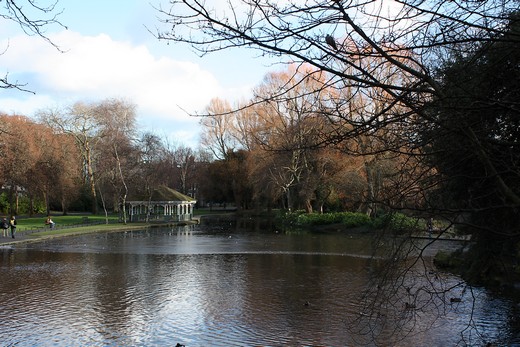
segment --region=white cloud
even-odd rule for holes
[[[122,98],[138,105],[138,118],[142,117],[145,122],[163,130],[169,129],[175,132],[175,122],[197,125],[198,120],[188,116],[182,109],[193,112],[202,110],[212,98],[228,94],[220,86],[213,74],[194,63],[185,61],[177,61],[171,58],[154,56],[145,45],[134,46],[128,42],[116,42],[107,35],[85,36],[69,31],[64,31],[50,37],[65,53],[60,52],[40,38],[25,36],[14,37],[9,40],[9,48],[0,58],[0,64],[16,79],[28,83],[27,88],[35,91],[36,95],[20,92],[0,93],[0,109],[5,112],[31,115],[37,109],[68,105],[81,100],[101,100],[112,97]],[[7,46],[6,40],[0,45]]]
[[[24,98],[16,98],[10,97],[2,98],[0,93],[0,111],[8,114],[31,115],[33,114],[35,110],[47,108],[55,106],[55,102],[48,96],[42,95],[44,96],[30,94],[26,94]]]

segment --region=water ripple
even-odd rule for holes
[[[226,232],[218,235],[144,231],[120,235],[112,234],[66,239],[40,245],[32,244],[22,250],[4,250],[9,253],[0,264],[0,317],[1,345],[34,346],[169,346],[181,343],[189,347],[200,346],[305,346],[321,345],[338,346],[353,345],[346,325],[366,309],[360,301],[369,278],[367,241],[327,235],[298,236],[233,234],[230,239]],[[415,332],[414,341],[436,341],[450,339],[444,345],[452,345],[461,338],[454,330],[464,328],[470,316],[477,331],[492,340],[510,334],[507,328],[511,310],[511,303],[489,297],[482,289],[475,289],[475,294],[481,294],[474,305],[464,302],[459,305],[446,305],[433,328]],[[415,320],[410,328],[425,328],[428,317],[425,310],[410,318]],[[399,321],[380,315],[377,328],[392,330]],[[410,341],[402,346],[418,345]],[[461,281],[447,274],[455,282]]]

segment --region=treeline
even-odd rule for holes
[[[194,149],[180,144],[173,144],[153,133],[138,133],[134,105],[118,98],[91,103],[77,103],[59,110],[43,110],[34,118],[18,115],[0,115],[1,136],[0,140],[3,162],[0,178],[2,185],[0,208],[4,214],[29,214],[62,211],[121,212],[128,198],[148,197],[158,185],[166,185],[197,199],[199,205],[230,204],[240,209],[265,209],[278,208],[311,212],[336,211],[355,211],[373,215],[379,210],[387,210],[383,200],[391,197],[395,188],[393,181],[401,172],[399,157],[388,153],[357,155],[347,148],[316,145],[324,126],[316,113],[309,110],[302,114],[296,109],[276,110],[267,104],[260,104],[241,113],[209,116],[202,120],[203,136],[200,149]],[[287,73],[275,73],[265,78],[273,83],[285,84]],[[207,109],[219,113],[230,107],[215,99]],[[371,141],[368,136],[357,138],[358,143]]]
[[[174,145],[152,133],[137,133],[135,106],[123,100],[111,99],[92,103],[77,103],[64,109],[41,111],[35,119],[17,115],[0,115],[0,149],[3,160],[0,175],[2,194],[0,198],[0,208],[4,214],[29,214],[62,211],[65,215],[68,211],[121,212],[128,197],[147,197],[158,185],[167,185],[196,198],[198,177],[202,174],[204,155],[186,146]]]
[[[375,90],[371,95],[329,85],[330,75],[307,66],[291,66],[286,70],[269,74],[254,91],[255,97],[242,104],[232,105],[227,101],[214,99],[207,108],[207,117],[202,119],[202,144],[217,159],[211,171],[211,181],[222,182],[218,189],[226,189],[240,208],[275,207],[291,211],[304,210],[308,213],[314,212],[353,211],[372,216],[397,208],[418,211],[426,209],[427,193],[431,187],[427,179],[436,175],[435,168],[423,160],[422,148],[418,148],[419,134],[410,136],[410,128],[404,126],[416,123],[409,109],[384,97],[384,92]],[[377,113],[383,108],[391,108],[395,114],[402,114],[401,122],[359,130],[352,123],[373,121],[384,124],[388,121]]]
[[[172,144],[154,133],[138,133],[134,105],[124,100],[111,99],[90,103],[77,103],[62,109],[41,110],[34,119],[23,116],[2,115],[0,144],[5,163],[0,175],[3,189],[0,207],[4,213],[27,214],[61,211],[123,212],[127,199],[145,199],[160,185],[166,185],[196,199],[199,205],[231,204],[238,209],[268,209],[279,208],[291,211],[302,210],[309,212],[356,211],[372,216],[396,206],[420,208],[425,201],[421,196],[413,194],[414,184],[406,193],[399,184],[404,180],[415,181],[419,175],[431,175],[431,168],[396,151],[383,150],[388,143],[381,140],[394,141],[401,135],[400,129],[379,131],[357,135],[335,144],[332,135],[345,126],[340,119],[331,121],[321,115],[328,108],[335,107],[347,95],[325,86],[326,74],[312,74],[310,70],[301,71],[291,67],[286,71],[269,74],[255,90],[254,105],[235,112],[225,101],[214,99],[208,107],[208,116],[201,119],[202,134],[201,147],[196,150],[180,144]],[[356,97],[357,109],[352,109],[344,116],[353,119],[367,116],[364,112],[374,107],[375,99],[359,95],[349,97],[352,103]],[[284,88],[288,89],[291,95],[277,96]],[[302,77],[297,82],[291,79],[295,75]]]

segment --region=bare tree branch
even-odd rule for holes
[[[52,0],[46,5],[42,5],[40,1],[34,0],[5,0],[0,2],[0,19],[17,23],[21,29],[25,34],[30,36],[35,35],[43,39],[59,51],[64,52],[61,48],[50,39],[45,33],[45,29],[54,25],[57,25],[67,29],[57,18],[63,13],[63,10],[57,10],[58,0]],[[8,78],[8,72],[4,77],[0,79],[0,89],[16,89],[24,92],[28,92],[35,93],[25,88],[27,84],[16,81],[10,81]],[[5,47],[4,52],[0,53],[0,57],[9,48]]]

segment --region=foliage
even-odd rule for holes
[[[3,213],[8,213],[10,205],[9,202],[7,195],[4,191],[3,193],[0,194],[0,211]]]
[[[45,203],[40,199],[34,199],[31,201],[29,197],[25,195],[18,196],[18,214],[24,214],[45,213],[46,209]],[[8,195],[5,191],[0,194],[0,212],[7,216],[12,213],[10,207],[11,207]],[[32,205],[32,211],[30,210]]]
[[[137,161],[130,155],[136,152],[132,146],[133,137],[136,129],[135,116],[135,105],[122,100],[114,99],[108,99],[97,103],[86,103],[78,102],[68,109],[41,111],[39,115],[41,122],[51,129],[54,133],[73,140],[77,153],[74,162],[82,168],[80,172],[83,184],[88,185],[92,199],[92,213],[96,213],[98,208],[97,194],[100,188],[107,195],[111,194],[116,197],[112,204],[117,210],[120,200],[124,201],[128,193],[128,186],[126,182],[134,171],[131,170]],[[98,179],[104,180],[106,185],[97,184]]]
[[[283,223],[288,226],[304,227],[333,224],[341,224],[348,228],[352,228],[362,226],[369,225],[371,220],[370,217],[365,214],[356,212],[340,212],[317,214],[319,213],[306,213],[302,210],[298,211],[292,212],[284,212],[279,216]]]
[[[494,284],[506,282],[513,283],[519,280],[518,274],[511,270],[512,265],[518,262],[518,255],[515,246],[520,240],[520,188],[518,168],[520,164],[520,111],[517,104],[520,99],[520,45],[513,43],[520,35],[519,14],[513,14],[505,32],[494,36],[493,41],[475,46],[471,52],[453,55],[451,61],[443,66],[439,71],[444,94],[432,100],[427,109],[431,121],[424,124],[422,134],[430,159],[439,172],[436,188],[429,198],[433,208],[463,211],[457,218],[464,231],[473,234],[471,250],[465,254],[465,278],[475,282]]]
[[[520,112],[517,108],[517,103],[520,98],[520,46],[509,43],[509,36],[516,36],[520,31],[520,26],[515,20],[511,32],[500,38],[496,42],[479,46],[471,55],[455,56],[452,61],[441,69],[443,89],[445,93],[430,104],[427,109],[432,120],[425,125],[422,134],[425,142],[431,144],[426,147],[431,154],[430,158],[441,174],[442,182],[438,187],[441,200],[437,202],[440,208],[448,206],[466,209],[472,214],[473,224],[494,229],[499,229],[501,233],[518,233],[518,209],[520,205],[520,188],[517,169],[520,162]]]
[[[278,56],[293,64],[287,78],[270,73],[248,103],[232,109],[228,107],[208,113],[212,116],[231,116],[243,112],[231,126],[246,134],[241,145],[249,149],[253,138],[262,149],[278,154],[275,160],[268,160],[256,177],[264,188],[268,186],[262,178],[269,177],[269,191],[288,209],[304,208],[310,213],[313,201],[316,205],[328,189],[319,180],[334,170],[317,166],[308,149],[340,150],[363,159],[352,169],[364,179],[359,209],[372,215],[391,208],[420,210],[424,213],[442,215],[451,221],[460,221],[468,211],[493,208],[497,219],[509,220],[507,233],[518,235],[518,221],[512,216],[519,215],[517,131],[518,127],[518,27],[518,1],[402,1],[388,13],[371,1],[322,1],[310,2],[238,1],[239,6],[229,3],[215,10],[212,4],[190,0],[173,1],[170,8],[158,8],[164,27],[156,32],[159,39],[188,44],[202,54],[246,46],[263,54]],[[491,214],[481,214],[483,225],[472,223],[481,228],[501,231],[503,225],[493,225]],[[234,132],[218,138],[236,140],[239,136]],[[359,202],[345,193],[346,201]],[[251,161],[265,161],[266,154]],[[249,118],[250,123],[240,123]]]
[[[298,217],[298,225],[319,225],[339,223],[343,225],[348,228],[361,226],[366,225],[370,222],[370,217],[365,214],[361,213],[353,212],[337,212],[333,213],[328,213],[320,214],[316,213],[306,214],[300,214]]]
[[[214,203],[234,203],[238,210],[247,209],[251,201],[251,189],[249,181],[247,178],[247,170],[246,165],[248,153],[243,150],[226,152],[225,159],[217,160],[202,167],[200,185],[200,191],[205,197],[207,202]]]
[[[43,201],[47,212],[53,203],[61,206],[64,210],[73,197],[78,187],[76,178],[80,171],[80,164],[76,159],[76,153],[72,138],[55,133],[48,127],[37,123],[26,117],[16,115],[10,116],[0,114],[1,126],[0,130],[5,133],[0,139],[1,156],[9,159],[3,162],[0,178],[5,193],[7,193],[11,212],[15,214],[19,213],[21,197],[31,198],[33,203]]]
[[[25,196],[20,196],[18,200],[18,213],[21,214],[30,214],[28,215],[45,213],[46,211],[46,207],[45,202],[40,199],[36,199],[31,201],[29,197]]]
[[[424,223],[419,219],[407,216],[401,213],[393,212],[394,213],[389,213],[376,217],[372,222],[372,226],[376,229],[387,229],[395,231],[405,231],[407,232],[420,230],[424,230]]]
[[[303,210],[293,212],[283,211],[278,214],[277,218],[277,222],[287,227],[304,227],[320,226],[334,224],[340,224],[347,228],[351,228],[367,226],[375,230],[385,229],[397,232],[412,232],[420,230],[425,230],[425,224],[423,220],[416,218],[407,216],[401,213],[388,213],[372,219],[367,214],[356,212],[338,212],[318,214],[319,213],[307,213]]]
[[[87,186],[83,185],[78,188],[77,197],[71,203],[69,207],[72,211],[81,212],[88,212],[91,210],[92,202],[92,196],[91,196]]]
[[[306,212],[302,210],[292,211],[282,210],[278,210],[275,218],[277,223],[286,227],[297,226],[298,220],[300,215],[305,213]]]

